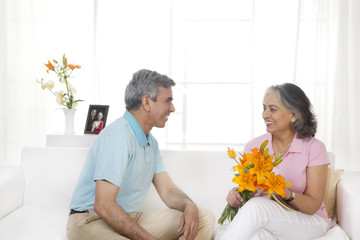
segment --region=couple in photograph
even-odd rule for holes
[[[124,115],[102,130],[89,151],[88,155],[74,192],[70,206],[70,213],[67,226],[67,235],[69,240],[94,239],[158,239],[211,240],[215,223],[214,214],[209,210],[196,205],[186,194],[177,187],[165,169],[157,142],[151,133],[153,127],[164,128],[169,116],[174,112],[172,89],[176,82],[166,76],[153,71],[142,69],[134,74],[125,91],[126,110]],[[276,202],[268,198],[253,197],[242,206],[233,220],[227,228],[222,238],[226,240],[247,239],[313,239],[321,236],[329,230],[329,220],[324,205],[324,199],[327,174],[327,166],[329,162],[324,144],[315,138],[317,123],[309,99],[299,87],[290,83],[269,87],[264,96],[262,116],[266,126],[267,133],[248,142],[243,153],[249,153],[253,147],[259,147],[264,140],[268,140],[269,154],[281,155],[283,160],[281,167],[274,169],[294,186],[285,190],[284,200],[295,207],[300,211],[287,211]],[[140,207],[145,198],[152,182],[168,209],[151,212],[140,212]],[[230,206],[239,207],[243,201],[238,191],[230,190],[226,198]]]
[[[98,112],[97,114],[97,109],[95,108],[94,107],[91,111],[90,116],[88,120],[87,131],[93,132],[95,133],[99,133],[103,128],[104,123],[103,122],[103,116],[104,116],[102,112]]]

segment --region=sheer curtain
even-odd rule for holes
[[[360,2],[355,0],[342,1],[338,0],[337,5],[336,14],[333,19],[337,34],[333,36],[336,40],[334,55],[335,59],[334,64],[335,73],[334,78],[334,88],[335,98],[333,102],[333,123],[332,146],[337,158],[341,158],[340,166],[347,169],[360,170],[360,162],[358,158],[357,150],[360,145],[360,138],[359,140],[360,128],[358,122],[360,115],[360,109],[358,105],[360,101],[360,70],[359,66],[360,60],[360,30],[359,26],[360,18]]]
[[[48,76],[44,63],[52,59],[60,59],[65,52],[71,63],[83,65],[79,71],[74,72],[73,84],[78,90],[76,97],[87,100],[79,104],[75,121],[75,130],[80,135],[83,131],[89,104],[110,104],[108,124],[124,112],[123,91],[132,73],[141,68],[149,68],[173,77],[179,84],[174,90],[177,112],[171,117],[167,128],[154,131],[162,148],[194,149],[199,147],[223,149],[227,144],[236,144],[240,147],[249,139],[264,132],[264,128],[261,118],[261,104],[263,92],[268,85],[287,81],[296,83],[305,90],[312,102],[319,119],[318,138],[325,142],[329,151],[334,151],[340,168],[360,170],[360,164],[356,159],[356,146],[360,146],[356,134],[360,133],[356,121],[360,114],[357,105],[360,70],[355,65],[360,61],[359,28],[355,28],[360,16],[360,7],[356,0],[275,0],[270,2],[266,0],[222,0],[200,1],[136,0],[132,1],[98,0],[59,1],[53,0],[0,0],[0,104],[0,164],[20,163],[20,151],[24,145],[44,146],[46,134],[63,132],[63,113],[57,109],[54,97],[43,91],[36,83],[36,79]],[[227,115],[234,109],[248,113],[246,117],[238,112],[232,121]],[[205,135],[208,131],[214,133],[216,144]]]
[[[299,20],[295,76],[295,83],[299,84],[310,96],[319,120],[319,136],[326,144],[328,149],[336,154],[336,168],[344,168],[350,170],[360,170],[360,164],[356,156],[356,147],[360,146],[360,142],[358,136],[360,129],[356,122],[360,115],[360,108],[356,105],[360,98],[358,92],[360,88],[360,70],[357,66],[360,60],[360,30],[358,26],[360,9],[360,3],[355,0],[349,0],[345,1],[339,0],[330,1],[324,0],[311,1],[301,0],[299,4]]]
[[[70,1],[42,0],[0,0],[0,47],[1,51],[0,58],[0,79],[1,83],[0,94],[1,103],[0,122],[0,164],[9,163],[20,163],[21,149],[25,146],[44,146],[46,133],[63,132],[64,126],[64,116],[55,101],[55,97],[48,92],[41,90],[40,86],[36,83],[36,79],[44,78],[48,80],[53,80],[55,84],[59,84],[56,77],[51,74],[47,74],[44,64],[49,60],[55,59],[60,60],[65,53],[70,63],[82,64],[82,69],[73,73],[75,77],[71,82],[78,91],[77,96],[88,101],[93,101],[94,83],[93,71],[94,65],[94,6],[93,2],[85,0]],[[86,114],[85,102],[78,110],[75,121],[79,122],[77,118]],[[83,129],[83,125],[76,128]]]

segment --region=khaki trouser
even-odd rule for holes
[[[90,210],[84,213],[70,214],[67,225],[67,236],[69,240],[113,240],[128,239],[116,232],[103,220],[100,217],[94,210]],[[162,240],[168,240],[179,239],[184,232],[179,233],[177,232],[183,212],[171,209],[164,209],[164,210],[140,213],[130,213],[128,214],[132,219],[146,230],[153,236]],[[195,240],[210,240],[213,232],[215,221],[213,213],[208,210],[203,208],[199,208],[199,232]]]

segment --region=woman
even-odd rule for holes
[[[330,222],[323,202],[324,198],[327,178],[327,170],[329,162],[326,149],[323,143],[314,138],[316,132],[317,124],[310,101],[302,90],[294,84],[287,83],[268,88],[265,95],[263,105],[263,117],[268,133],[254,139],[245,146],[244,152],[250,153],[252,148],[259,147],[264,140],[268,140],[269,153],[282,156],[283,162],[274,168],[274,172],[283,176],[294,187],[285,189],[285,200],[300,211],[292,211],[286,210],[275,201],[264,197],[255,197],[249,200],[239,211],[222,238],[223,240],[252,239],[313,239],[321,236],[328,231]],[[229,191],[227,201],[232,207],[239,207],[242,201],[239,192]]]
[[[102,129],[103,127],[103,123],[102,119],[103,117],[103,113],[101,112],[100,111],[97,115],[96,119],[93,123],[91,128],[91,132],[95,132],[99,133]]]

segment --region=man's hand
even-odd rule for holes
[[[176,231],[180,232],[184,230],[183,239],[186,240],[191,240],[195,239],[198,233],[199,229],[198,210],[196,205],[194,204],[187,204],[183,213],[178,230]]]
[[[193,240],[197,235],[199,230],[198,209],[195,203],[183,192],[174,184],[167,172],[162,172],[155,175],[153,179],[153,183],[158,192],[160,197],[166,205],[170,208],[178,210],[183,212],[178,229],[178,233],[184,231],[183,238],[185,240]]]

